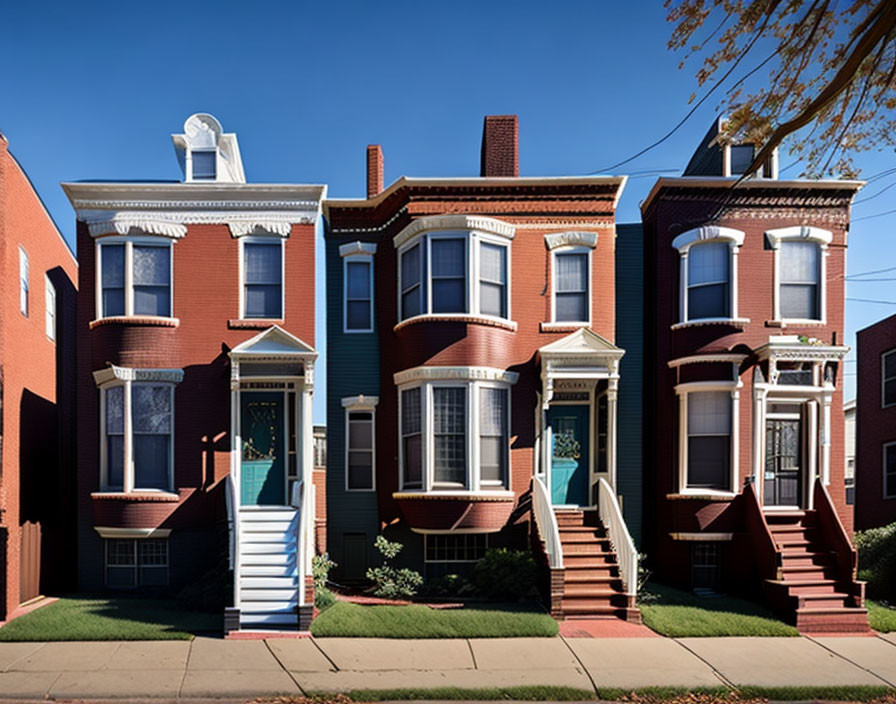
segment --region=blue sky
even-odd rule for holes
[[[7,3],[0,52],[0,126],[66,238],[73,240],[74,216],[58,182],[82,179],[180,179],[169,136],[194,112],[210,112],[238,136],[248,180],[259,182],[327,183],[331,197],[363,197],[365,144],[383,144],[387,184],[400,176],[477,176],[482,117],[487,114],[516,113],[520,118],[520,160],[522,176],[599,173],[664,135],[688,110],[687,100],[696,87],[693,63],[679,70],[680,57],[665,49],[670,31],[661,2],[448,2],[167,2]],[[620,222],[633,221],[658,172],[678,174],[714,117],[716,104],[711,98],[671,139],[617,172],[632,175],[618,210]],[[848,274],[896,267],[895,214],[868,217],[894,208],[895,188],[855,207],[848,259]],[[896,312],[896,305],[847,301],[847,344],[854,344],[854,331]],[[847,297],[895,301],[896,292],[892,281],[848,282]],[[893,152],[869,152],[858,159],[866,178],[896,165]],[[858,198],[868,198],[896,181],[896,174],[872,182]],[[847,396],[853,395],[855,363],[847,364]],[[315,399],[316,421],[324,422],[323,393]],[[323,344],[323,319],[318,318],[318,342]],[[797,176],[798,165],[782,175]],[[876,278],[896,278],[895,270]],[[793,161],[783,153],[782,167]]]

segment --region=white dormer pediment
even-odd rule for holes
[[[197,113],[190,116],[184,123],[184,132],[180,134],[173,134],[172,139],[186,182],[246,183],[236,133],[224,133],[221,124],[214,116],[204,113]]]
[[[317,356],[317,351],[299,338],[284,330],[279,325],[275,325],[234,347],[230,352],[230,357],[240,359],[274,357],[280,358],[287,357],[294,357],[314,360]]]

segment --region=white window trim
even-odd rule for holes
[[[679,235],[673,240],[672,245],[679,252],[680,262],[679,322],[671,327],[675,329],[691,325],[702,325],[714,323],[742,325],[750,322],[749,319],[739,317],[738,301],[738,252],[744,241],[746,234],[742,231],[725,227],[707,226],[689,230]],[[691,247],[709,243],[727,243],[729,248],[729,317],[713,318],[696,318],[692,319],[688,318],[689,254]]]
[[[511,303],[512,255],[511,238],[503,235],[486,232],[476,229],[453,229],[451,230],[424,230],[402,240],[397,252],[397,317],[399,325],[419,319],[446,319],[455,320],[462,319],[494,321],[502,323],[513,323]],[[435,239],[465,239],[465,311],[452,313],[432,313],[432,267],[431,242]],[[506,255],[506,273],[505,289],[506,317],[497,316],[480,313],[480,242],[504,247]],[[422,310],[418,315],[402,319],[402,273],[401,260],[404,253],[419,243],[423,246],[421,251],[425,253],[426,265],[424,270],[421,266]]]
[[[173,250],[174,240],[166,237],[141,236],[135,237],[110,236],[98,238],[95,245],[96,279],[95,290],[95,311],[97,320],[112,318],[129,318],[133,317],[163,320],[173,320],[174,294],[174,254]],[[167,316],[160,316],[134,313],[133,260],[133,248],[134,244],[164,247],[169,248],[169,310]],[[102,257],[101,248],[105,245],[125,245],[124,272],[125,311],[123,316],[108,316],[103,309],[102,266]]]
[[[374,300],[374,255],[378,246],[374,243],[353,242],[340,246],[339,253],[343,260],[343,294],[342,299],[343,307],[343,333],[348,334],[370,333],[374,332],[374,315],[375,311]],[[349,329],[348,324],[348,264],[357,262],[369,263],[369,292],[370,326],[367,328]]]
[[[24,247],[19,245],[19,273],[20,311],[23,316],[29,318],[30,298],[30,264],[28,255]]]
[[[135,380],[131,378],[122,378],[115,376],[112,380],[99,385],[100,491],[104,493],[149,494],[171,494],[175,492],[175,473],[174,469],[175,447],[175,405],[174,390],[177,382],[152,380]],[[168,479],[168,490],[148,488],[135,489],[135,473],[133,449],[132,388],[134,383],[154,386],[169,385],[171,416],[171,428],[169,448]],[[106,433],[106,391],[116,387],[124,387],[123,402],[123,486],[121,490],[110,488],[108,478],[108,463]]]
[[[755,178],[778,179],[779,169],[779,162],[778,147],[773,150],[769,160],[771,173],[766,174],[766,167],[764,163],[755,175],[750,178]],[[731,146],[749,146],[741,144],[725,144],[722,150],[723,162],[723,177],[740,177],[742,174],[731,174]],[[754,145],[749,145],[754,147],[754,159],[758,152]]]
[[[773,316],[773,321],[782,325],[819,324],[827,324],[827,287],[826,276],[829,247],[834,235],[829,231],[810,226],[792,226],[778,229],[766,230],[765,235],[774,252]],[[780,244],[785,241],[806,241],[816,243],[819,247],[819,309],[820,317],[816,319],[805,319],[783,318],[780,312],[780,287],[781,283],[780,266]]]
[[[342,404],[344,411],[345,444],[344,459],[345,491],[353,493],[357,492],[368,493],[376,491],[376,407],[380,398],[373,396],[361,396],[342,398]],[[358,489],[349,487],[349,471],[350,425],[349,414],[353,412],[371,412],[371,484],[370,488]]]
[[[887,494],[886,490],[887,488],[887,452],[890,447],[896,448],[896,441],[883,443],[882,448],[882,499],[896,499],[896,494]]]
[[[427,493],[449,492],[482,493],[492,496],[502,489],[509,490],[511,480],[511,456],[510,449],[512,405],[511,383],[482,380],[459,380],[455,378],[418,380],[398,386],[398,419],[400,486],[402,491],[419,491]],[[436,484],[434,480],[434,433],[433,388],[465,388],[466,412],[465,445],[467,476],[463,486],[447,483]],[[480,472],[480,417],[479,390],[483,388],[497,388],[507,391],[506,436],[508,441],[507,454],[507,464],[503,481],[499,483],[491,481],[482,482]],[[402,392],[421,387],[422,487],[405,487],[405,469],[402,419]]]
[[[678,495],[686,495],[732,497],[736,495],[738,487],[739,401],[742,382],[738,381],[707,381],[683,383],[673,387],[679,399]],[[693,392],[728,391],[731,395],[730,474],[729,480],[731,489],[728,491],[713,489],[687,487],[688,453],[688,395]]]
[[[556,247],[551,250],[551,325],[559,327],[580,327],[591,326],[593,315],[593,297],[594,293],[593,270],[593,248],[589,245],[573,245]],[[579,321],[558,321],[556,315],[556,300],[557,286],[556,263],[557,256],[565,254],[586,254],[587,268],[587,280],[588,288],[586,294],[587,320]]]
[[[239,320],[255,320],[270,321],[285,320],[286,309],[285,290],[286,285],[285,274],[285,238],[278,234],[269,235],[248,235],[239,237],[239,316]],[[246,298],[245,293],[245,244],[272,244],[279,243],[281,250],[281,309],[279,317],[267,318],[248,317],[245,313]]]
[[[885,389],[887,380],[896,380],[896,376],[891,377],[887,377],[885,373],[886,363],[886,358],[892,355],[896,358],[896,347],[881,354],[881,408],[886,408],[896,406],[896,402],[886,403]]]
[[[218,181],[221,170],[221,158],[220,151],[217,146],[214,147],[199,147],[186,149],[185,162],[185,174],[187,182],[200,183],[214,183]],[[193,152],[214,152],[216,156],[215,161],[215,178],[211,179],[195,179],[193,176]]]
[[[57,298],[55,288],[47,275],[45,273],[45,332],[49,340],[56,342]]]

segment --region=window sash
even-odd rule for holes
[[[192,165],[192,180],[216,180],[217,150],[197,150],[195,149],[191,151]]]
[[[508,437],[508,390],[503,388],[489,387],[479,387],[479,430],[480,454],[479,463],[481,484],[504,485],[507,475],[509,446]]]
[[[404,486],[413,487],[423,486],[423,467],[422,426],[423,422],[422,411],[422,387],[401,390],[401,423],[403,478]]]
[[[430,253],[430,306],[432,313],[466,313],[468,309],[467,255],[467,239],[455,237],[429,237]]]
[[[170,242],[130,241],[118,241],[98,244],[99,282],[98,317],[139,316],[171,317],[172,313],[172,246]]]
[[[374,486],[374,426],[373,413],[368,411],[363,412],[347,411],[347,452],[346,471],[347,475],[346,484],[348,490],[372,490]]]
[[[896,498],[896,443],[883,444],[883,492],[884,498]]]
[[[433,485],[445,484],[452,485],[466,485],[467,475],[467,398],[466,387],[447,386],[447,387],[434,386],[432,390],[433,450]]]
[[[882,405],[886,407],[891,405],[896,404],[896,350],[885,353],[882,357]]]
[[[507,297],[506,293],[507,267],[507,247],[483,241],[479,243],[480,268],[479,275],[479,300],[480,314],[507,318]]]
[[[400,267],[402,279],[401,300],[401,316],[402,320],[424,313],[426,309],[423,299],[423,281],[425,277],[425,262],[423,242],[419,242],[402,253]]]
[[[283,243],[279,240],[275,242],[243,242],[244,317],[259,319],[279,319],[283,317],[283,291],[282,287],[283,269]]]
[[[731,491],[731,483],[732,399],[729,391],[690,392],[687,397],[686,435],[687,451],[686,483],[688,488],[694,488]]]
[[[778,290],[780,314],[782,318],[815,320],[820,319],[821,259],[822,255],[820,245],[815,242],[782,242],[778,251],[779,263],[779,277]]]
[[[372,263],[369,259],[364,261],[347,261],[345,265],[345,330],[367,331],[372,329]]]
[[[590,269],[590,254],[582,252],[561,252],[554,255],[555,284],[554,289],[554,321],[559,322],[589,322],[589,309],[588,300],[590,289],[589,273]]]

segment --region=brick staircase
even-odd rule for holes
[[[850,575],[846,577],[836,561],[836,555],[825,544],[818,526],[818,518],[814,510],[781,512],[765,511],[765,518],[781,557],[779,579],[766,580],[766,592],[772,607],[790,618],[802,633],[864,633],[870,631],[861,586]]]
[[[625,593],[619,571],[616,555],[596,510],[588,511],[562,509],[555,511],[561,540],[564,570],[560,613],[554,615],[566,618],[583,618],[616,617],[631,621],[640,622],[640,612]]]

